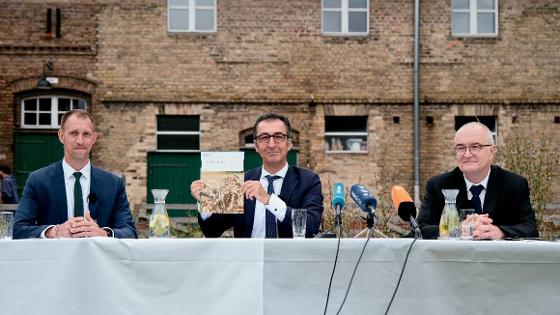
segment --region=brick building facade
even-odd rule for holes
[[[299,165],[313,169],[321,175],[326,198],[334,180],[349,185],[360,182],[386,199],[391,184],[400,184],[413,191],[413,1],[371,1],[367,4],[368,34],[360,36],[333,36],[322,33],[322,1],[215,0],[215,32],[172,32],[168,30],[169,4],[164,0],[100,0],[68,1],[3,0],[0,15],[0,159],[14,166],[18,150],[18,135],[36,132],[53,133],[56,128],[27,128],[22,125],[22,101],[28,97],[53,94],[84,99],[97,121],[100,137],[93,152],[93,163],[125,176],[130,202],[136,204],[146,202],[148,179],[147,153],[158,150],[158,115],[191,115],[199,118],[199,150],[239,150],[256,117],[263,112],[278,111],[289,116],[298,135],[297,144]],[[499,145],[514,123],[528,134],[544,133],[557,146],[560,138],[560,4],[556,1],[497,1],[498,36],[483,37],[455,36],[451,32],[452,18],[451,1],[421,1],[420,45],[420,175],[422,188],[427,179],[453,166],[453,154],[450,148],[458,117],[486,116],[494,120]],[[360,135],[337,139],[336,116],[367,117],[363,130],[367,142],[360,142]],[[51,90],[43,91],[35,88],[44,71],[58,79]],[[553,197],[560,194],[559,174],[554,175]],[[47,34],[48,8],[51,16],[52,34]],[[353,121],[341,121],[341,125],[353,127]],[[44,70],[46,61],[52,61],[53,68]],[[325,134],[334,130],[334,140]],[[554,197],[553,204],[560,204],[560,198]],[[60,23],[60,34],[55,33]]]

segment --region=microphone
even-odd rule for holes
[[[336,212],[337,217],[341,215],[342,208],[343,210],[345,206],[345,200],[344,187],[343,183],[338,182],[334,184],[332,198],[332,205]]]
[[[363,185],[359,184],[355,184],[351,187],[350,194],[351,197],[361,210],[369,214],[375,212],[377,205],[377,201],[374,197]]]
[[[401,186],[396,185],[392,187],[391,193],[394,205],[397,210],[399,216],[402,220],[410,223],[414,232],[414,239],[422,239],[421,231],[417,222],[415,219],[417,211],[416,212],[416,207],[407,191]]]

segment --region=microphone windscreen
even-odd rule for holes
[[[415,204],[411,201],[403,201],[405,202],[401,202],[398,208],[398,214],[401,219],[408,222],[409,221],[411,216],[414,218],[416,217],[416,208]]]
[[[341,209],[345,207],[345,196],[344,185],[341,183],[335,183],[333,188],[332,203],[333,208],[337,208],[337,206]]]
[[[375,209],[377,206],[377,200],[373,196],[364,186],[359,184],[356,184],[351,187],[350,194],[351,197],[361,210],[368,213]]]
[[[403,202],[411,202],[413,201],[411,197],[408,193],[402,186],[396,185],[394,186],[393,186],[391,191],[392,199],[394,206],[395,209],[398,209],[400,204]]]

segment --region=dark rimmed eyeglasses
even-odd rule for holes
[[[459,155],[463,155],[465,154],[467,150],[472,154],[479,154],[484,147],[492,146],[492,144],[473,144],[468,146],[462,145],[458,145],[454,147],[455,152]]]
[[[285,141],[288,137],[288,135],[287,134],[277,133],[272,135],[265,134],[255,137],[255,140],[259,142],[260,143],[269,143],[271,138],[273,139],[275,143],[280,143]]]

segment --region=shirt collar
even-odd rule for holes
[[[285,178],[286,175],[289,167],[289,165],[287,162],[284,167],[279,171],[275,174],[271,174],[267,171],[265,170],[264,166],[261,167],[262,171],[261,170],[261,175],[260,179],[263,179],[265,176],[270,175],[274,175],[282,177],[280,178]]]
[[[81,172],[83,177],[86,179],[90,179],[91,169],[91,163],[89,159],[88,162],[81,170],[74,170],[63,158],[62,163],[62,165],[64,174],[64,178],[73,178],[73,174],[76,172]]]
[[[470,181],[464,176],[463,174],[466,185],[467,191],[469,191],[471,186],[476,185],[482,185],[484,189],[486,189],[488,185],[489,177],[491,169],[490,169],[488,173],[484,179],[479,183],[474,183]]]

